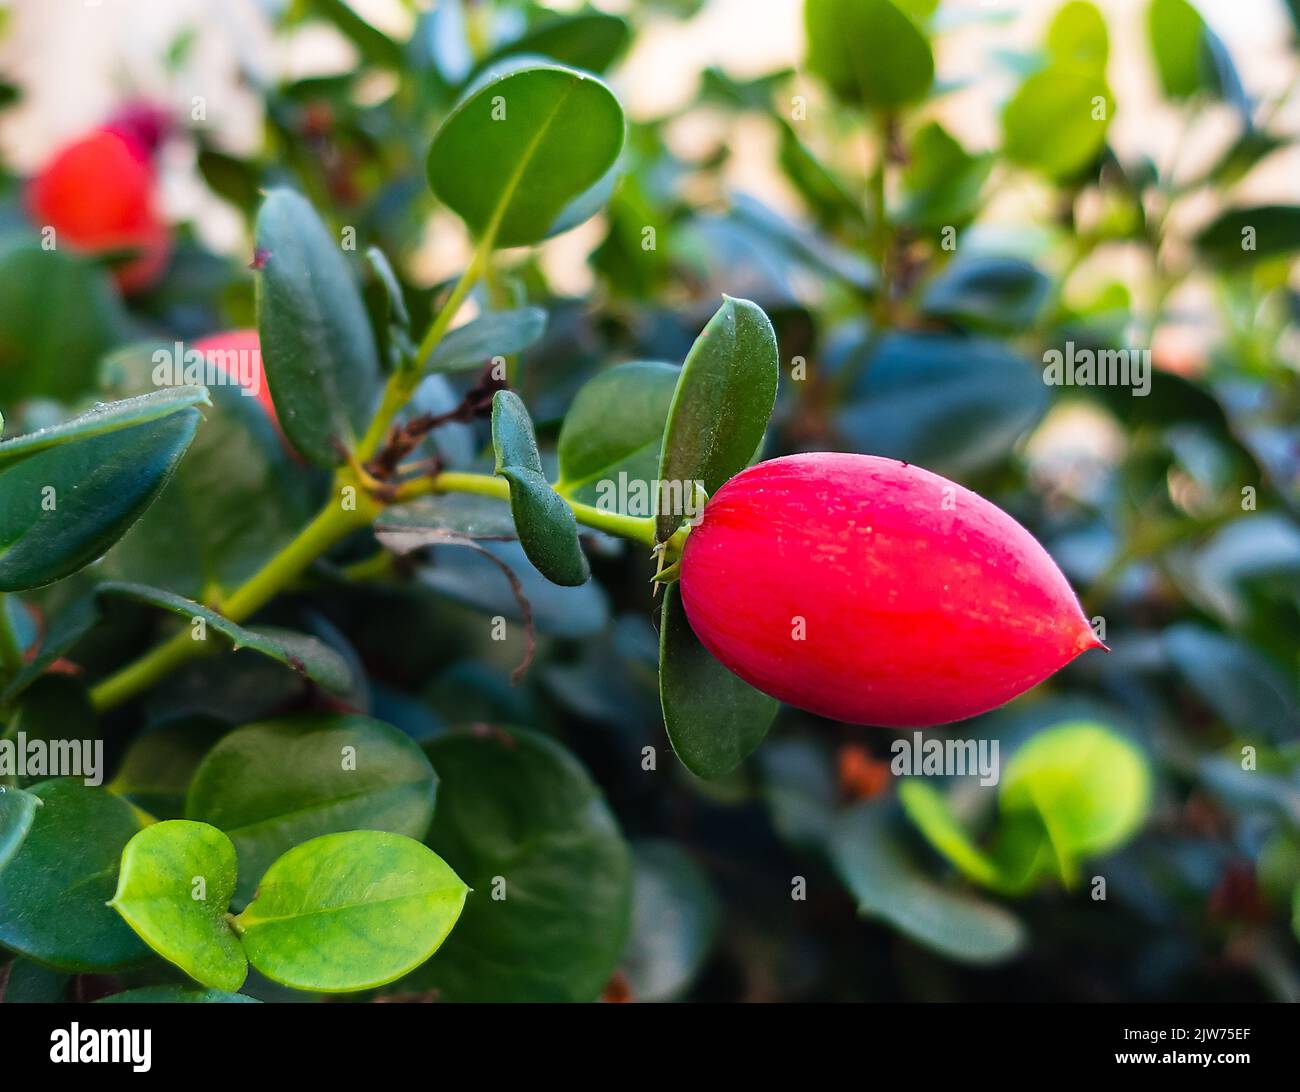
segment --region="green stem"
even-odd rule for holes
[[[296,537],[222,604],[222,614],[238,623],[250,616],[302,573],[313,561],[350,532],[372,522],[377,506],[358,488],[356,509],[347,510],[336,500],[330,501]],[[91,699],[97,711],[111,709],[159,681],[179,665],[199,655],[208,647],[207,643],[193,640],[188,630],[184,630],[92,688]]]
[[[12,621],[9,611],[9,597],[5,594],[0,594],[0,664],[6,677],[12,677],[20,671],[24,662],[21,644],[13,628]]]

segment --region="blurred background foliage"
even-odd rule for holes
[[[909,0],[806,0],[795,64],[743,74],[698,58],[691,89],[664,111],[636,109],[603,214],[545,249],[505,252],[471,306],[544,309],[546,322],[510,367],[549,452],[579,388],[615,362],[680,360],[723,293],[755,299],[774,319],[785,373],[765,455],[824,448],[894,456],[952,477],[1004,507],[1035,533],[1066,572],[1109,643],[1002,710],[926,735],[1000,741],[1002,783],[900,781],[888,769],[895,731],[844,726],[784,708],[767,742],[728,778],[709,784],[689,776],[668,751],[656,698],[656,638],[641,552],[599,536],[590,543],[594,581],[577,589],[546,584],[511,541],[485,545],[519,574],[539,636],[538,654],[521,685],[509,684],[523,638],[493,641],[488,619],[520,617],[512,591],[490,559],[450,546],[377,568],[370,536],[349,543],[265,615],[313,634],[361,669],[345,704],[393,723],[426,746],[455,805],[435,825],[491,826],[512,797],[547,879],[549,921],[586,915],[539,968],[523,935],[509,938],[538,980],[492,979],[450,938],[435,979],[463,996],[579,995],[601,980],[608,999],[1300,999],[1300,281],[1300,182],[1295,145],[1300,7],[1274,2],[1292,51],[1261,80],[1187,0],[1126,5],[1120,21],[1079,0],[1041,11],[1015,49],[998,44],[998,28],[1024,28],[1012,6]],[[194,90],[215,16],[201,7],[161,52],[164,85],[136,86],[122,57],[122,99],[148,94],[174,118],[163,166],[208,191],[177,223],[166,272],[150,286],[122,296],[107,269],[117,257],[42,252],[16,163],[0,179],[0,403],[9,437],[131,388],[142,346],[254,324],[251,223],[264,187],[298,188],[336,232],[355,229],[355,269],[377,319],[391,303],[367,247],[390,258],[414,330],[421,331],[467,250],[462,229],[434,204],[423,177],[430,134],[470,80],[503,57],[537,53],[605,75],[618,93],[656,79],[638,44],[686,42],[711,5],[677,0],[555,9],[513,0],[400,3],[373,22],[343,0],[237,6],[293,64],[234,51],[235,93],[251,99],[254,137],[232,148],[213,122],[229,104]],[[220,397],[176,485],[98,567],[25,597],[15,621],[34,643],[99,578],[145,579],[188,595],[234,585],[302,524],[324,487],[240,398]],[[161,817],[177,811],[199,756],[233,726],[324,700],[275,665],[241,654],[197,662],[101,725],[118,789]],[[90,713],[84,685],[149,645],[157,617],[115,602],[95,630],[65,650],[80,672],[50,676],[26,694],[8,729],[53,732]],[[1044,384],[1044,352],[1079,348],[1152,350],[1151,391]],[[559,745],[526,777],[449,743],[452,726],[525,725]],[[633,852],[631,928],[616,897],[598,898],[618,836],[604,811],[548,805],[601,794]],[[1117,148],[1113,130],[1146,131],[1118,89],[1149,83],[1175,146]],[[20,959],[8,968],[9,998],[93,990]],[[480,461],[487,438],[480,420],[438,430],[435,450],[453,466]],[[429,380],[419,397],[435,413],[455,406],[474,381],[470,375]],[[949,41],[974,25],[994,44],[948,73]],[[971,83],[993,86],[987,117],[944,110]],[[296,76],[303,38],[347,62]],[[2,84],[6,112],[30,107],[22,78]],[[589,948],[628,932],[615,969]],[[422,970],[387,993],[423,997]],[[5,20],[21,36],[26,4]]]

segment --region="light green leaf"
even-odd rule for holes
[[[563,422],[558,441],[559,481],[554,485],[557,492],[584,503],[595,504],[602,502],[601,482],[618,483],[622,474],[630,485],[643,487],[648,504],[652,502],[650,490],[658,470],[664,430],[681,369],[668,363],[640,361],[616,366],[595,376],[579,390]],[[650,511],[629,513],[644,516]]]
[[[422,963],[439,948],[459,918],[469,889],[444,861],[420,842],[395,834],[367,829],[324,835],[297,846],[275,861],[263,878],[256,898],[234,921],[251,964],[267,978],[293,988],[329,992],[349,992],[385,985]]]
[[[1104,19],[1098,8],[1087,0],[1070,0],[1058,10],[1048,28],[1046,46],[1054,62],[1091,68],[1104,78],[1109,49],[1109,39]]]
[[[33,786],[30,792],[41,800],[26,839],[0,875],[0,943],[15,952],[65,971],[108,971],[139,961],[147,955],[147,948],[116,913],[106,905],[115,890],[122,848],[142,826],[140,815],[127,802],[101,788],[92,788],[70,779],[56,779]]]
[[[1206,25],[1201,15],[1187,0],[1152,0],[1147,13],[1147,28],[1158,77],[1165,95],[1173,99],[1186,99],[1203,90],[1214,91],[1212,60],[1206,44]]]
[[[424,754],[414,742],[389,724],[360,715],[312,714],[246,725],[226,735],[208,754],[193,777],[187,800],[186,817],[220,827],[236,845],[240,866],[235,902],[247,903],[269,865],[292,846],[319,835],[364,827],[422,838],[427,830],[433,810],[437,779]]]
[[[748,464],[761,443],[775,402],[779,373],[776,337],[767,315],[751,301],[724,297],[724,302],[695,341],[679,376],[664,433],[658,476],[661,482],[680,483],[684,499],[687,483],[700,482],[709,495]],[[683,513],[658,512],[655,532],[660,542],[670,538],[682,521]]]
[[[892,109],[923,98],[933,83],[934,63],[930,47],[921,29],[890,0],[805,0],[805,25],[808,43],[807,64],[843,101],[879,109]]]
[[[510,483],[511,509],[520,543],[532,564],[549,580],[563,586],[579,586],[590,578],[590,569],[578,538],[577,523],[572,510],[549,484],[544,474],[530,416],[519,397],[511,391],[498,391],[493,398],[492,433],[496,458],[495,471]]]
[[[464,220],[474,234],[502,247],[532,244],[547,238],[570,204],[602,180],[615,163],[624,142],[624,113],[611,91],[595,77],[560,65],[526,63],[488,72],[465,95],[436,133],[428,156],[428,177],[434,193]]]
[[[292,443],[304,456],[321,465],[334,466],[365,431],[378,396],[380,377],[378,352],[362,297],[337,241],[304,198],[288,189],[274,189],[268,194],[257,217],[256,234],[260,272],[257,278],[258,329],[265,371],[281,426]]]
[[[665,588],[660,627],[659,691],[666,730],[674,751],[689,770],[703,779],[715,779],[726,775],[756,748],[766,734],[779,708],[779,703],[733,674],[707,651],[692,631],[680,598],[679,587],[674,583]]]
[[[1055,179],[1067,179],[1090,164],[1101,150],[1114,109],[1114,103],[1104,79],[1088,67],[1055,64],[1030,76],[1003,109],[1004,153],[1009,160],[1022,166],[1038,170]]]
[[[156,953],[178,967],[202,985],[234,993],[244,984],[248,965],[239,941],[225,919],[236,882],[237,862],[234,844],[220,830],[202,823],[170,819],[147,827],[130,839],[123,852],[117,890],[109,904]]]
[[[949,808],[947,800],[941,793],[921,780],[910,778],[899,783],[898,797],[905,813],[935,849],[950,861],[964,874],[984,886],[997,887],[1000,875],[995,864],[971,839]]]

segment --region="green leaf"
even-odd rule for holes
[[[355,12],[345,0],[304,0],[309,10],[330,23],[354,45],[366,61],[379,67],[401,70],[404,60],[402,47]]]
[[[1017,258],[990,256],[957,258],[927,286],[922,299],[922,308],[926,313],[972,329],[1007,332],[1016,332],[1031,326],[1049,296],[1050,283],[1048,278],[1030,263]]]
[[[248,964],[238,939],[225,918],[236,883],[237,863],[235,846],[223,832],[205,824],[183,820],[170,820],[149,825],[131,838],[123,851],[117,890],[109,904],[158,955],[171,962],[203,986],[234,993],[244,984]]]
[[[1147,15],[1147,28],[1158,77],[1164,94],[1171,99],[1186,99],[1201,91],[1217,93],[1218,83],[1214,76],[1213,61],[1208,48],[1206,23],[1197,10],[1186,0],[1152,0]]]
[[[558,440],[559,479],[555,491],[584,503],[599,504],[612,510],[622,510],[606,501],[602,481],[617,484],[623,474],[629,484],[641,484],[648,503],[652,503],[651,485],[657,474],[663,435],[681,369],[661,362],[639,361],[616,366],[596,375],[579,390],[565,417]],[[649,509],[628,514],[643,516],[651,514]]]
[[[193,438],[200,417],[195,405],[208,399],[205,389],[185,386],[95,408],[64,423],[0,443],[0,592],[42,586],[73,573],[100,556],[139,518],[165,486]]]
[[[309,714],[250,724],[229,733],[210,751],[193,777],[187,800],[186,817],[220,827],[235,843],[240,864],[236,903],[246,903],[270,864],[292,846],[318,835],[363,828],[421,837],[428,831],[438,778],[416,743],[388,724],[361,715]]]
[[[735,676],[706,650],[690,628],[676,583],[666,587],[660,627],[659,691],[666,730],[674,751],[689,770],[701,778],[716,779],[728,773],[756,748],[770,728],[780,703]]]
[[[1104,18],[1097,7],[1086,0],[1069,0],[1058,11],[1048,28],[1046,45],[1053,62],[1090,68],[1104,78],[1109,51],[1109,40]]]
[[[1040,171],[1054,179],[1068,179],[1089,165],[1101,151],[1114,107],[1113,99],[1103,78],[1090,68],[1057,64],[1030,75],[1003,109],[1004,156],[1016,164]]]
[[[132,739],[108,788],[153,816],[168,819],[183,817],[186,796],[190,784],[205,755],[230,728],[226,723],[196,715],[166,722],[146,730]]]
[[[663,483],[680,483],[684,498],[688,483],[700,482],[709,495],[750,462],[761,443],[775,403],[779,374],[777,343],[771,323],[761,308],[749,301],[724,296],[724,302],[695,341],[681,370],[669,413],[657,475]],[[660,542],[670,538],[682,521],[683,513],[661,512],[656,516],[656,536]]]
[[[128,990],[98,999],[95,1003],[160,1004],[195,1003],[213,1003],[258,1004],[258,999],[250,996],[213,989],[198,990],[176,986],[152,986]]]
[[[341,449],[351,450],[368,424],[378,396],[380,380],[379,356],[363,300],[339,245],[304,198],[288,189],[272,189],[257,216],[256,237],[260,266],[257,282],[258,328],[266,376],[284,433],[304,456],[321,465],[331,466],[341,461]]]
[[[529,731],[494,729],[483,734],[450,734],[430,742],[426,749],[446,780],[428,842],[475,890],[456,932],[435,958],[408,981],[415,988],[436,988],[446,1001],[592,1001],[598,996],[615,968],[628,932],[631,894],[631,857],[615,820],[599,790],[575,758],[556,743]]]
[[[108,554],[101,570],[111,578],[149,583],[197,599],[214,588],[230,591],[246,580],[291,540],[320,507],[316,482],[291,452],[261,402],[237,386],[215,384],[208,390],[213,403],[187,454],[154,505]],[[101,382],[117,398],[152,389],[155,352],[174,353],[174,346],[145,342],[109,356],[101,370]]]
[[[299,674],[336,693],[348,692],[353,684],[351,668],[341,655],[318,639],[286,630],[269,628],[253,629],[232,622],[216,611],[173,593],[139,584],[106,581],[96,587],[96,594],[123,597],[154,606],[185,618],[191,624],[191,637],[197,631],[194,622],[201,619],[205,641],[208,628],[228,639],[235,650],[249,649],[284,664]]]
[[[234,921],[251,964],[267,978],[297,989],[347,993],[387,984],[422,963],[438,949],[459,918],[469,889],[443,860],[421,843],[397,834],[367,829],[325,835],[300,844],[275,861],[263,878],[256,898]]]
[[[599,12],[589,11],[573,15],[558,16],[542,20],[519,36],[493,51],[478,70],[489,68],[508,57],[523,55],[544,56],[563,64],[599,74],[609,68],[627,48],[631,37],[631,29],[627,21],[618,16]]]
[[[1079,858],[1104,854],[1126,841],[1145,821],[1151,798],[1151,775],[1145,758],[1132,743],[1100,724],[1080,721],[1055,726],[1039,732],[1017,750],[1004,771],[1000,787],[1000,806],[1004,814],[1037,813],[1051,840],[1063,881],[1068,885],[1077,880]]]
[[[1226,267],[1241,267],[1260,260],[1272,258],[1300,251],[1300,205],[1267,205],[1225,210],[1196,237],[1196,245],[1203,255],[1212,262]]]
[[[647,841],[634,845],[634,891],[631,934],[621,962],[637,1002],[671,1001],[678,998],[689,988],[713,946],[720,919],[720,907],[705,870],[672,841]]]
[[[0,872],[17,853],[30,829],[37,809],[41,804],[40,799],[31,793],[12,787],[0,786]]]
[[[531,420],[521,400],[512,391],[498,391],[493,398],[492,433],[496,458],[495,472],[509,481],[512,514],[521,545],[532,564],[549,580],[563,586],[579,586],[590,578],[590,569],[578,538],[577,523],[572,510],[549,484],[543,471]]]
[[[931,845],[965,875],[984,886],[996,888],[1000,880],[997,867],[993,860],[971,841],[970,837],[950,809],[946,797],[930,785],[916,778],[907,778],[898,785],[898,797],[905,814],[915,824]]]
[[[860,378],[852,385],[850,401],[835,415],[837,429],[861,450],[925,466],[935,472],[958,478],[1006,459],[1021,436],[1040,419],[1049,402],[1048,389],[1035,365],[1014,355],[1004,344],[988,339],[911,333],[887,335],[873,346],[867,338],[855,353],[873,352],[869,360],[856,355],[841,366],[860,367]]]
[[[923,874],[908,858],[890,826],[888,812],[879,804],[862,804],[841,813],[831,839],[831,858],[836,870],[857,901],[860,914],[881,919],[928,948],[959,961],[986,965],[1003,961],[1018,953],[1026,940],[1022,922],[1002,908],[964,892],[946,889]]]
[[[0,249],[0,281],[6,288],[0,295],[0,403],[9,406],[28,397],[48,397],[68,402],[93,389],[96,367],[101,356],[110,349],[126,325],[126,317],[106,271],[62,246],[48,251],[36,241],[23,242]]]
[[[900,221],[936,230],[949,226],[962,226],[978,212],[981,192],[994,164],[995,157],[989,154],[973,155],[936,122],[929,122],[912,139],[910,149],[910,159],[903,172],[904,197],[899,214]]]
[[[603,179],[618,157],[624,141],[624,115],[616,98],[599,79],[560,65],[526,64],[488,73],[469,90],[436,133],[428,157],[428,178],[434,193],[466,222],[473,233],[499,247],[528,245],[546,238],[571,204]]]
[[[41,782],[29,791],[42,801],[23,844],[0,874],[0,944],[23,955],[66,971],[109,971],[141,960],[148,950],[119,916],[106,906],[115,889],[122,848],[142,826],[141,817],[128,803],[102,788],[90,788],[75,780],[60,779]]]
[[[437,372],[451,372],[481,368],[494,356],[506,356],[520,352],[538,340],[546,328],[546,311],[536,307],[526,307],[512,310],[488,312],[448,333],[439,343],[429,360],[428,369]]]
[[[923,98],[933,83],[934,63],[930,47],[919,27],[890,0],[805,0],[805,25],[808,45],[807,64],[844,102],[879,109],[892,109]]]

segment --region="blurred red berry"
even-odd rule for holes
[[[194,342],[193,348],[203,353],[217,369],[244,388],[254,393],[258,401],[278,428],[278,418],[263,369],[259,335],[257,329],[239,329],[210,335]]]
[[[64,147],[31,179],[27,191],[28,213],[38,227],[54,227],[57,244],[94,254],[128,251],[139,252],[113,270],[120,288],[126,292],[137,291],[155,282],[165,266],[170,248],[170,230],[156,207],[154,173],[147,156],[140,158],[141,145],[132,139],[101,129]]]
[[[1087,649],[1100,645],[1067,581],[1041,545],[1010,516],[972,492],[923,469],[888,459],[854,454],[811,453],[763,462],[736,475],[717,492],[684,545],[680,592],[691,627],[713,655],[748,683],[792,705],[844,722],[890,726],[923,726],[957,721],[999,706],[1041,681]]]

